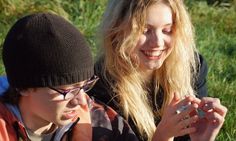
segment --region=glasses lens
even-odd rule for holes
[[[56,89],[57,88],[49,87],[49,88],[53,90],[54,90],[60,94],[64,96],[64,100],[67,100],[72,99],[76,96],[77,96],[81,89],[85,90],[83,91],[85,92],[89,91],[95,84],[99,78],[97,76],[93,76],[93,78],[92,78],[86,82],[86,84],[84,86],[69,90],[62,92],[61,91]]]
[[[99,77],[94,77],[94,78],[88,81],[87,82],[83,87],[83,89],[86,93],[87,92],[92,89],[96,82],[97,82],[98,78]]]
[[[65,96],[65,100],[72,99],[79,93],[80,89],[81,88],[77,88],[77,89],[70,90]]]

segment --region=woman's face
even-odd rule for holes
[[[141,35],[140,36],[136,47],[135,47],[133,55],[138,58],[138,59],[140,63],[140,67],[141,71],[148,71],[158,69],[160,68],[165,60],[170,54],[173,48],[171,47],[172,33],[173,20],[172,19],[172,12],[170,8],[166,5],[162,3],[156,3],[152,5],[147,9],[147,14],[146,25],[145,29]]]
[[[26,117],[32,121],[32,123],[37,123],[38,126],[43,125],[51,123],[53,123],[59,126],[67,125],[68,124],[72,122],[79,114],[78,112],[82,106],[83,105],[87,104],[85,93],[82,88],[80,91],[79,91],[75,98],[66,100],[64,100],[64,96],[56,91],[46,87],[42,87],[44,88],[30,89],[26,90],[22,95],[24,95],[20,98],[24,99],[25,104],[27,102],[28,107],[27,108],[29,109],[24,109],[22,110],[27,110],[27,115],[22,114],[23,120],[25,115]],[[64,86],[55,87],[55,89],[60,90],[68,90],[83,86],[85,82],[81,82],[74,85],[62,85]]]

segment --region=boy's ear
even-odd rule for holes
[[[28,96],[29,95],[28,90],[27,88],[27,90],[23,90],[19,92],[21,96]]]
[[[37,89],[33,88],[27,88],[29,89],[20,90],[19,93],[23,96],[30,96],[28,95],[36,90]]]

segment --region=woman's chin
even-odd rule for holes
[[[156,62],[149,62],[144,64],[143,67],[144,71],[153,71],[158,69],[161,68],[161,67],[163,63],[160,61]]]

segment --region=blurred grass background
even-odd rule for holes
[[[208,80],[209,96],[219,97],[224,105],[228,107],[228,112],[225,123],[216,141],[236,141],[236,107],[235,103],[236,99],[236,0],[184,0],[187,6],[191,16],[196,32],[196,41],[198,49],[205,58],[209,67]],[[42,11],[47,11],[59,14],[71,21],[75,26],[79,28],[86,37],[91,46],[94,58],[96,56],[98,49],[96,45],[96,36],[97,28],[101,20],[102,14],[104,12],[107,0],[46,0],[0,0],[0,52],[1,50],[4,39],[9,29],[18,18],[31,13]],[[0,61],[0,74],[4,74],[4,69],[1,58]]]

